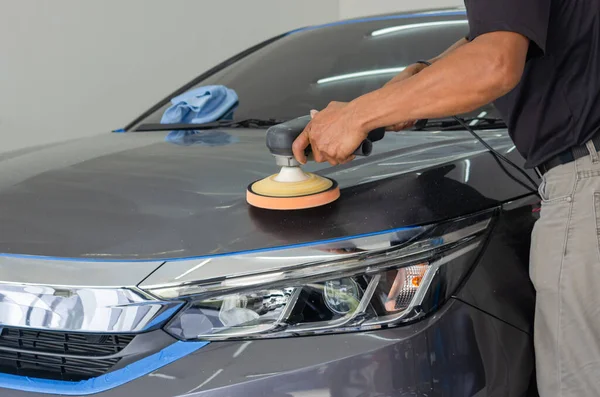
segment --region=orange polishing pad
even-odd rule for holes
[[[291,181],[283,182],[277,179],[279,175],[274,175],[255,182],[249,185],[247,191],[247,202],[252,206],[265,209],[280,210],[289,210],[306,209],[320,206],[328,204],[336,200],[340,197],[340,190],[337,184],[334,180],[306,172],[304,180]]]

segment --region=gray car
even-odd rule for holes
[[[527,179],[496,157],[453,119],[423,121],[410,131],[390,132],[374,144],[372,155],[338,166],[310,163],[304,169],[335,179],[341,188],[341,199],[323,207],[299,211],[272,211],[249,207],[244,198],[248,184],[278,171],[265,145],[265,128],[324,107],[331,101],[348,101],[381,86],[408,64],[437,55],[468,31],[464,10],[438,10],[371,17],[297,29],[259,44],[211,69],[165,98],[124,128],[90,137],[0,155],[0,397],[82,396],[297,397],[518,396],[535,395],[532,325],[535,295],[528,276],[529,238],[540,204]],[[170,99],[193,88],[220,84],[236,91],[239,99],[229,118],[206,124],[163,124],[160,117],[171,104]],[[491,147],[521,167],[523,162],[493,104],[461,116]]]

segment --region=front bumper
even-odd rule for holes
[[[408,326],[375,332],[238,342],[214,342],[155,371],[118,387],[94,395],[100,397],[152,397],[156,396],[233,397],[238,396],[299,397],[342,396],[346,397],[427,396],[473,396],[480,392],[485,395],[522,396],[526,394],[533,373],[534,361],[530,335],[458,300],[452,300],[436,316]],[[0,395],[4,397],[49,397],[49,394],[0,388]]]

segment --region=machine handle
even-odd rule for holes
[[[274,155],[289,157],[293,157],[292,147],[293,143],[306,127],[312,118],[309,114],[308,116],[304,116],[270,127],[267,131],[266,144],[270,152]],[[372,153],[373,142],[383,139],[385,135],[385,128],[379,128],[370,132],[368,136],[360,145],[353,154],[356,156],[368,156]],[[313,152],[309,144],[305,151],[307,156]]]

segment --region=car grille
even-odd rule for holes
[[[83,334],[26,330],[14,328],[3,328],[0,334],[0,372],[24,376],[48,379],[76,381],[89,379],[105,374],[119,362],[120,358],[113,356],[126,348],[133,339],[134,335],[94,334]]]

